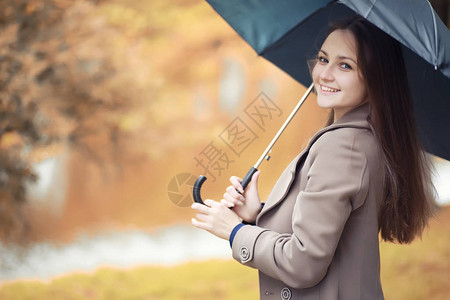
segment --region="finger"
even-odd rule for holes
[[[226,193],[224,193],[224,197],[226,195],[230,198],[234,198],[234,199],[239,201],[244,202],[245,200],[244,196],[239,193],[235,190],[233,186],[231,186],[226,189]]]
[[[205,200],[204,201],[205,205],[209,207],[211,207],[215,201],[211,199],[207,199]]]
[[[244,205],[244,202],[243,201],[239,199],[239,200],[231,196],[227,193],[226,193],[222,196],[224,196],[224,200],[230,203],[233,203],[233,207],[235,205]],[[245,199],[244,200],[245,202]]]
[[[236,176],[231,176],[230,179],[230,181],[236,181],[241,182],[243,179]]]
[[[258,171],[254,173],[251,180],[253,183],[257,184],[258,182],[259,177],[261,173],[261,171]]]
[[[235,206],[234,203],[231,202],[224,199],[223,199],[219,202],[221,203],[227,207],[230,208]]]
[[[193,219],[192,217],[191,222],[195,227],[206,230],[210,230],[210,225],[206,223],[200,222],[194,218]]]
[[[245,192],[244,191],[242,185],[241,186],[242,179],[235,176],[231,176],[230,179],[230,181],[236,190],[237,190],[241,193]]]
[[[206,222],[210,219],[208,219],[208,215],[203,214],[201,213],[197,213],[196,215],[196,219],[200,220],[201,221]]]
[[[218,202],[214,200],[210,199],[206,199],[204,202],[205,204],[211,208],[214,207],[219,207],[221,204]]]
[[[193,203],[191,206],[191,208],[205,214],[208,214],[209,208],[208,206],[197,203]]]
[[[238,192],[234,186],[230,186],[226,188],[226,192],[232,197],[238,200],[243,201],[246,199]]]
[[[252,176],[251,182],[249,188],[250,189],[255,190],[253,191],[257,191],[258,184],[258,180],[260,175],[260,171],[256,171],[258,172],[255,172]]]

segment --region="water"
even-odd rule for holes
[[[60,245],[52,243],[39,243],[19,252],[17,246],[6,247],[0,244],[0,281],[23,279],[38,279],[47,280],[53,277],[76,271],[93,271],[101,266],[132,267],[140,265],[172,265],[194,260],[204,260],[212,258],[231,258],[231,250],[228,242],[213,236],[205,231],[189,226],[178,225],[171,227],[163,228],[150,234],[145,232],[136,230],[121,232],[112,232],[92,237],[82,236],[69,245]]]

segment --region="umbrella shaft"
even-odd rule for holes
[[[311,92],[313,88],[313,83],[311,83],[311,84],[303,96],[297,104],[293,110],[284,123],[275,136],[262,155],[254,166],[255,169],[258,169],[259,166],[265,158],[285,129],[297,112],[307,98]]]

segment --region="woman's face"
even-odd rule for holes
[[[358,66],[355,36],[351,32],[346,30],[334,30],[327,38],[318,54],[317,61],[313,69],[312,74],[314,85],[317,92],[317,101],[319,106],[325,108],[334,108],[334,121],[341,117],[347,112],[360,105],[368,100],[367,92],[364,80],[361,76]]]

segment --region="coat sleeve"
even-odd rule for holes
[[[335,251],[346,222],[352,210],[352,203],[362,203],[367,195],[368,175],[366,171],[367,161],[365,154],[357,144],[357,139],[353,136],[344,135],[329,131],[319,138],[311,148],[307,158],[309,167],[307,175],[307,181],[305,189],[298,194],[292,217],[292,234],[282,234],[256,226],[244,226],[236,234],[232,249],[234,258],[243,264],[258,269],[264,273],[285,283],[294,288],[304,288],[316,285],[325,275]]]

